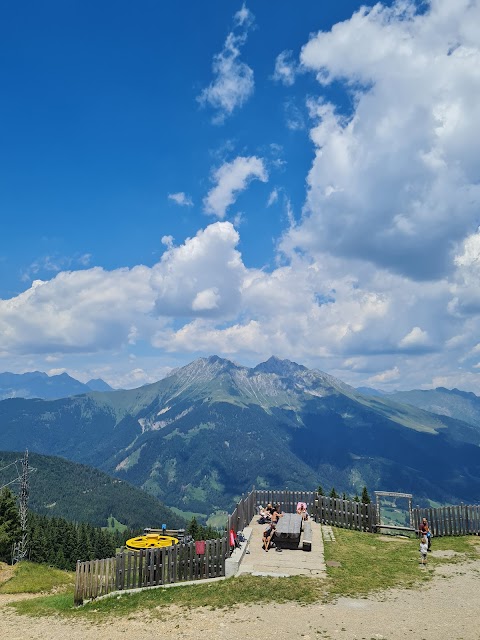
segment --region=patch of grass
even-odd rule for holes
[[[373,592],[384,591],[393,587],[412,587],[421,582],[430,579],[430,572],[428,568],[419,568],[419,542],[415,539],[406,541],[401,539],[382,540],[381,536],[341,529],[335,529],[336,542],[325,544],[325,559],[340,562],[340,567],[327,567],[329,582],[328,592],[331,599],[341,596],[361,596]],[[444,541],[445,548],[451,548],[451,543]],[[436,559],[429,558],[430,563],[434,564]]]
[[[168,506],[169,509],[189,522],[194,516],[199,523],[204,523],[207,517],[207,514],[190,511],[183,511],[173,506]]]
[[[128,526],[122,523],[112,516],[110,515],[108,519],[108,523],[106,527],[102,527],[102,529],[115,533],[117,531],[121,533],[128,529]]]
[[[478,538],[471,536],[457,536],[453,537],[440,537],[432,539],[432,551],[446,551],[450,550],[463,555],[446,558],[433,558],[434,562],[439,564],[444,563],[456,563],[468,560],[478,559],[479,555],[475,545],[478,545]]]
[[[94,618],[123,617],[146,609],[152,616],[161,616],[164,608],[173,605],[187,608],[208,607],[212,609],[230,607],[241,604],[272,602],[283,603],[291,601],[306,604],[318,601],[324,593],[324,581],[298,576],[283,578],[257,577],[247,575],[218,582],[204,583],[164,589],[151,589],[139,593],[119,595],[88,603],[79,609],[73,606],[73,597],[69,595],[57,595],[10,603],[19,613],[36,616],[61,614],[73,617]]]
[[[244,604],[275,602],[280,603],[293,602],[306,604],[334,599],[340,596],[361,597],[373,592],[383,592],[392,587],[411,588],[431,579],[432,575],[431,566],[459,562],[480,557],[474,543],[479,539],[468,537],[434,538],[433,550],[450,550],[462,555],[445,558],[428,557],[429,564],[426,568],[419,566],[419,539],[407,540],[393,537],[386,539],[382,536],[341,529],[334,529],[336,542],[326,542],[325,547],[325,559],[337,561],[341,566],[327,567],[327,580],[298,576],[287,578],[258,577],[246,575],[217,582],[199,582],[195,584],[164,589],[151,589],[139,593],[118,595],[89,603],[79,608],[73,607],[73,595],[71,591],[64,593],[11,603],[19,613],[36,616],[59,614],[70,617],[96,620],[127,616],[142,612],[153,617],[161,617],[168,613],[170,605],[185,608],[208,607],[214,609]],[[42,590],[48,589],[42,583]]]
[[[14,567],[12,577],[5,582],[0,587],[0,593],[37,593],[68,589],[73,592],[73,588],[75,577],[74,573],[57,569],[44,565],[23,561],[18,564]]]
[[[225,528],[228,516],[228,512],[219,510],[209,516],[206,523],[207,525],[217,529]]]

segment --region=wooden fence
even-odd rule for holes
[[[295,513],[298,502],[306,502],[308,513],[312,513],[316,494],[314,491],[304,491],[284,490],[272,491],[256,490],[256,506],[261,505],[266,506],[269,502],[274,504],[279,503],[283,512],[290,513]]]
[[[77,563],[74,601],[76,605],[82,604],[84,600],[93,599],[114,591],[154,586],[182,581],[197,580],[225,575],[225,561],[231,552],[228,536],[220,539],[205,542],[204,553],[197,553],[200,548],[194,542],[161,549],[121,552],[114,558]],[[321,496],[312,491],[264,491],[255,489],[240,500],[232,514],[228,516],[227,530],[241,531],[250,524],[257,512],[258,506],[279,502],[284,512],[294,512],[298,502],[305,502],[309,512],[316,521],[324,524],[374,533],[382,528],[378,520],[376,505]],[[422,517],[427,517],[433,536],[449,536],[475,534],[480,535],[480,506],[459,505],[434,509],[412,509],[412,526],[418,531]]]
[[[269,503],[280,503],[281,510],[288,513],[294,513],[298,502],[306,502],[309,513],[313,512],[316,494],[312,491],[274,490],[275,491],[259,490],[253,489],[248,495],[240,500],[232,514],[228,516],[227,531],[233,530],[235,532],[241,531],[247,526],[249,526],[257,511],[260,505],[265,506]]]
[[[334,526],[374,533],[377,529],[377,510],[375,504],[365,504],[353,501],[338,499],[317,495],[313,512],[313,516],[316,522]]]
[[[77,561],[74,597],[74,604],[77,605],[83,604],[84,599],[92,599],[111,592],[115,590],[116,564],[116,557],[98,560],[83,562]]]
[[[163,585],[182,581],[199,580],[225,575],[225,560],[229,553],[227,538],[206,541],[200,545],[194,542],[164,548],[135,551],[126,550],[119,553],[113,558],[77,563],[74,603],[79,606],[85,600],[94,598],[115,591]],[[199,547],[204,546],[201,554]]]
[[[256,506],[255,499],[256,491],[252,490],[248,495],[240,500],[232,513],[228,516],[227,527],[227,533],[231,530],[235,532],[242,531],[245,527],[249,525],[256,512]]]
[[[416,508],[412,510],[413,526],[418,532],[422,518],[427,518],[431,530],[434,536],[480,535],[480,505],[463,505],[424,509]]]

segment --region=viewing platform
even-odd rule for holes
[[[258,524],[259,517],[255,516],[251,521],[248,528],[251,532],[248,540],[246,550],[241,559],[239,569],[236,575],[249,574],[260,576],[266,576],[283,577],[301,575],[316,577],[326,576],[326,571],[322,533],[322,525],[311,520],[307,521],[311,524],[311,551],[304,551],[301,542],[297,548],[282,548],[281,552],[276,551],[276,548],[272,548],[266,553],[262,547],[262,539],[263,531],[269,526],[265,524]]]

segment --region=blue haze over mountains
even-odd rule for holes
[[[39,453],[60,456],[99,468],[148,491],[168,505],[208,515],[218,509],[229,509],[237,497],[252,487],[313,489],[319,484],[352,494],[367,485],[370,490],[409,491],[422,504],[428,499],[443,502],[477,502],[480,483],[480,398],[457,391],[407,392],[433,398],[422,407],[405,404],[407,397],[366,395],[327,374],[275,357],[250,369],[213,355],[172,371],[166,378],[138,389],[88,393],[54,400],[12,398],[0,401],[0,449],[19,451],[26,447]]]
[[[106,382],[101,379],[93,379],[84,384],[73,378],[66,373],[50,376],[43,372],[37,371],[20,374],[16,374],[8,372],[0,373],[0,400],[15,397],[30,398],[57,399],[85,393],[92,391],[111,391],[112,389]]]

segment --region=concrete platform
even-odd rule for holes
[[[247,574],[278,577],[298,575],[304,575],[312,577],[319,577],[326,576],[326,568],[324,559],[323,544],[321,525],[312,521],[312,551],[305,551],[298,549],[283,549],[278,553],[274,548],[265,553],[262,547],[262,535],[267,526],[258,524],[258,515],[250,522],[251,533],[247,550],[242,558],[236,575]]]

